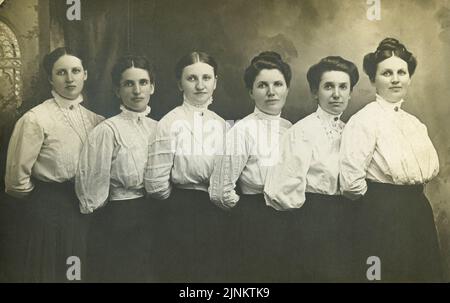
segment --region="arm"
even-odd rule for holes
[[[266,204],[278,210],[285,210],[295,208],[299,208],[305,203],[305,193],[307,181],[306,178],[310,165],[312,157],[312,148],[310,143],[304,137],[302,132],[293,129],[283,136],[281,146],[281,158],[279,162],[269,169],[265,184],[264,193]]]
[[[11,195],[20,198],[24,198],[33,190],[34,186],[31,180],[32,169],[39,155],[44,139],[44,131],[33,112],[27,112],[16,124],[8,146],[5,180],[5,191]]]
[[[214,162],[214,168],[210,180],[209,192],[211,201],[219,207],[226,209],[234,207],[239,200],[239,196],[235,192],[236,183],[240,176],[248,160],[249,154],[248,142],[247,141],[244,133],[235,128],[227,132],[225,155],[216,155]]]
[[[340,175],[339,177],[341,190],[344,196],[348,197],[349,199],[356,200],[365,194],[367,190],[366,176],[368,167],[372,159],[376,144],[376,139],[375,126],[371,126],[366,120],[365,123],[359,122],[361,120],[350,119],[345,128],[342,137],[340,149]]]
[[[104,206],[108,198],[110,186],[111,166],[114,149],[114,145],[115,139],[113,130],[105,123],[98,126],[92,130],[87,139],[80,154],[78,168],[75,178],[75,187],[76,193],[80,202],[80,212],[86,214],[91,213],[98,208]]]

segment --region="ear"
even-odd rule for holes
[[[117,98],[118,97],[120,100],[120,93],[119,92],[120,88],[119,87],[115,87],[114,91]]]
[[[53,83],[52,78],[50,75],[48,78],[49,83],[53,86]]]
[[[84,72],[84,81],[86,81],[88,76],[88,73],[86,69]]]
[[[151,96],[153,94],[155,89],[155,85],[153,84],[151,84],[150,93]]]
[[[213,89],[214,91],[216,89],[218,76],[216,75],[214,80],[214,84]]]
[[[249,89],[249,92],[248,90],[250,98],[254,100],[253,90],[251,89]]]
[[[180,91],[183,92],[183,87],[182,89],[181,81],[177,81],[179,82],[177,84]]]

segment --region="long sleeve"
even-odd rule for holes
[[[103,206],[106,202],[108,198],[110,188],[111,168],[111,164],[113,156],[115,139],[113,130],[107,124],[103,123],[94,129],[89,135],[80,155],[78,169],[75,180],[75,190],[80,202],[80,211],[86,214],[91,213],[96,209]]]
[[[280,162],[269,169],[264,189],[264,193],[266,204],[278,210],[284,210],[301,207],[305,201],[305,194],[307,183],[307,174],[310,167],[312,156],[312,147],[304,137],[301,131],[296,131],[293,129],[283,136],[281,148],[281,157]]]
[[[368,119],[364,119],[367,123],[359,123],[361,117],[356,118],[352,117],[347,124],[344,130],[342,137],[340,153],[340,184],[343,195],[351,199],[355,200],[364,195],[367,190],[367,184],[365,180],[367,175],[367,170],[371,162],[376,146],[376,126],[371,126]]]
[[[174,139],[171,135],[171,125],[167,125],[164,120],[157,124],[157,130],[154,139],[150,144],[149,149],[148,161],[144,176],[144,185],[147,192],[150,196],[159,199],[167,199],[170,195],[172,188],[170,180],[171,172],[173,165],[175,152]]]
[[[228,209],[234,207],[239,200],[239,197],[236,193],[235,189],[237,180],[238,180],[249,158],[249,143],[246,139],[245,132],[235,128],[227,133],[226,140],[226,148],[225,155],[219,155],[215,157],[213,172],[210,181],[209,193],[212,202],[223,209]]]
[[[18,120],[13,132],[8,149],[5,180],[5,189],[8,194],[18,197],[23,197],[32,191],[34,186],[31,180],[32,169],[39,155],[44,139],[44,131],[41,125],[38,124],[37,118],[33,112],[29,112]]]

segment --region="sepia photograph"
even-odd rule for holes
[[[190,0],[0,0],[0,283],[450,283],[450,81],[450,0]],[[189,288],[180,292],[180,298],[189,297]],[[203,297],[192,289],[191,297]]]

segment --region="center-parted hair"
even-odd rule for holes
[[[412,76],[414,73],[417,65],[417,61],[413,54],[407,50],[405,46],[396,39],[392,38],[384,38],[380,43],[377,48],[375,52],[369,53],[365,56],[363,62],[363,66],[364,72],[368,75],[370,80],[374,83],[378,64],[386,59],[391,57],[396,56],[402,59],[407,63],[409,75]]]
[[[117,87],[120,86],[120,82],[122,74],[124,71],[131,67],[143,69],[147,71],[149,75],[150,81],[153,85],[155,82],[155,77],[152,65],[150,63],[146,57],[142,56],[127,55],[119,58],[116,62],[112,69],[111,73],[112,81],[113,85]]]
[[[82,57],[77,53],[68,47],[60,47],[53,50],[53,51],[43,57],[43,66],[46,73],[47,73],[48,77],[52,77],[52,70],[55,63],[58,59],[65,55],[73,56],[78,58],[80,60],[84,70],[86,70],[85,66],[84,66]]]
[[[250,65],[246,69],[244,73],[244,81],[247,89],[252,90],[254,82],[259,73],[264,69],[277,69],[283,74],[287,87],[289,87],[292,75],[290,65],[283,61],[281,55],[276,52],[272,51],[264,51],[252,59]]]
[[[318,91],[320,83],[323,73],[330,71],[340,71],[344,72],[348,74],[350,79],[350,89],[352,90],[359,80],[359,74],[358,70],[356,66],[353,62],[347,60],[339,56],[329,56],[324,58],[323,58],[316,64],[310,67],[307,73],[307,78],[311,92],[315,93]]]
[[[204,52],[198,51],[193,51],[180,58],[176,65],[175,70],[175,75],[177,80],[180,80],[182,75],[183,69],[187,66],[200,62],[207,64],[213,67],[215,77],[218,73],[218,65],[215,59],[210,55]]]

